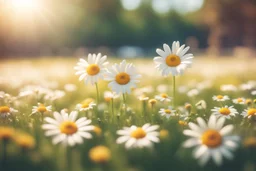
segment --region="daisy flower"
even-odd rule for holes
[[[241,98],[233,99],[233,103],[238,104],[245,104],[246,99],[245,101],[245,99],[240,97]]]
[[[1,118],[5,118],[9,116],[13,113],[18,112],[18,111],[8,106],[0,106],[0,116]]]
[[[32,113],[33,114],[40,113],[51,112],[52,110],[52,106],[51,105],[49,106],[45,106],[44,104],[40,103],[38,103],[38,106],[33,106]]]
[[[170,102],[172,98],[167,94],[165,93],[161,93],[163,94],[157,95],[156,94],[155,99],[160,101],[163,102]]]
[[[175,116],[175,114],[176,110],[173,110],[171,106],[167,106],[169,107],[167,109],[161,108],[159,112],[160,115],[163,116],[165,116],[168,120],[170,117],[171,116]]]
[[[106,102],[110,102],[112,99],[116,99],[116,98],[120,97],[120,94],[116,94],[115,92],[107,91],[105,91],[104,94],[104,98]]]
[[[223,91],[233,91],[233,92],[237,91],[237,87],[231,84],[224,84],[226,85],[221,85],[220,90]]]
[[[63,110],[61,114],[57,112],[54,112],[54,118],[47,117],[43,119],[48,123],[42,125],[42,129],[46,130],[45,131],[45,135],[48,136],[53,136],[53,141],[52,139],[53,144],[57,144],[61,142],[62,142],[63,145],[75,146],[74,145],[83,143],[83,138],[88,139],[92,138],[92,134],[87,131],[92,131],[95,127],[91,125],[88,125],[92,122],[85,117],[82,117],[77,120],[77,115],[79,114],[75,111],[73,111],[69,114],[67,113]]]
[[[252,116],[256,116],[256,108],[248,108],[250,109],[245,109],[242,113],[243,116],[246,117],[251,118]]]
[[[187,92],[187,96],[192,97],[194,97],[198,95],[199,94],[199,90],[197,89],[193,89]]]
[[[94,108],[92,107],[97,105],[95,103],[91,101],[92,102],[85,101],[76,105],[76,109],[80,111],[87,111],[91,109],[92,109]]]
[[[79,75],[80,75],[79,80],[80,81],[84,80],[85,82],[85,84],[91,83],[92,85],[96,83],[99,79],[103,79],[106,72],[106,69],[104,68],[108,63],[107,61],[106,63],[107,56],[102,56],[101,53],[96,54],[89,54],[88,57],[88,61],[85,60],[81,58],[80,59],[76,66],[74,68],[77,72],[74,74]]]
[[[232,151],[238,147],[238,142],[240,138],[237,136],[231,136],[230,134],[233,129],[233,125],[228,125],[223,127],[225,120],[224,116],[217,119],[216,115],[211,115],[210,120],[209,118],[208,125],[201,117],[197,118],[198,125],[194,123],[190,122],[188,125],[190,129],[184,130],[183,133],[191,138],[184,142],[183,146],[187,148],[196,146],[196,147],[193,153],[194,157],[199,160],[199,165],[204,165],[208,162],[211,157],[217,165],[221,165],[223,161],[223,157],[228,159],[232,159],[233,157]]]
[[[126,62],[124,59],[119,65],[115,63],[108,71],[106,74],[105,80],[110,81],[110,82],[108,85],[112,90],[118,94],[123,93],[131,93],[131,88],[136,88],[136,83],[140,82],[139,81],[138,79],[142,76],[138,74],[137,75],[134,65],[130,63],[126,63]]]
[[[170,73],[174,76],[181,75],[186,68],[190,66],[192,62],[193,54],[186,54],[188,51],[190,47],[186,47],[185,49],[185,45],[180,46],[179,40],[178,42],[174,41],[172,45],[172,49],[166,44],[163,45],[164,50],[158,49],[156,51],[159,56],[154,58],[154,62],[156,63],[156,68],[162,72],[162,76],[166,76],[170,74]]]
[[[224,107],[214,107],[214,109],[210,110],[214,113],[211,113],[218,116],[222,116],[228,119],[232,118],[230,117],[233,116],[234,116],[239,113],[237,111],[233,106],[228,107],[227,105]]]
[[[211,98],[215,101],[224,101],[229,100],[229,97],[226,95],[222,96],[224,95],[216,95]]]
[[[125,143],[125,148],[129,149],[130,148],[135,148],[140,147],[138,148],[147,147],[152,147],[153,143],[158,143],[159,141],[159,137],[158,139],[159,133],[160,132],[156,131],[159,127],[158,125],[151,125],[148,123],[140,127],[134,126],[134,125],[130,127],[125,127],[121,130],[118,130],[117,133],[118,135],[122,135],[115,141],[119,144]]]

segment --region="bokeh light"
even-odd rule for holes
[[[121,5],[122,3],[123,8],[130,11],[130,10],[134,10],[138,8],[141,4],[141,0],[121,0]]]

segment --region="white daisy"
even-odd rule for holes
[[[232,118],[230,117],[232,116],[236,116],[234,115],[238,114],[237,110],[232,106],[229,107],[227,106],[223,107],[213,107],[215,108],[210,111],[214,112],[211,114],[215,114],[215,115],[224,117],[228,119]]]
[[[175,116],[175,114],[176,110],[173,110],[171,106],[167,106],[169,107],[167,109],[161,108],[159,112],[159,113],[161,116],[165,116],[167,119],[171,117],[171,116]]]
[[[224,127],[225,118],[221,116],[218,120],[215,115],[211,115],[210,120],[209,118],[208,125],[201,117],[197,118],[198,126],[194,123],[190,122],[188,125],[191,130],[184,130],[184,134],[191,137],[191,138],[184,142],[183,146],[187,148],[197,146],[193,152],[194,157],[199,160],[199,165],[204,165],[208,162],[211,157],[217,165],[221,165],[223,161],[223,157],[228,159],[232,159],[233,157],[232,151],[238,147],[238,142],[240,138],[237,136],[233,136],[229,135],[233,129],[233,125],[228,125]]]
[[[136,83],[140,82],[139,81],[138,79],[142,76],[138,74],[137,75],[134,65],[130,63],[126,63],[126,62],[124,59],[119,65],[115,63],[108,71],[106,74],[105,80],[110,81],[110,82],[108,85],[112,90],[118,94],[123,93],[131,93],[131,88],[136,88]]]
[[[45,133],[46,136],[53,136],[52,140],[53,144],[57,144],[61,142],[62,142],[63,145],[75,146],[74,145],[83,143],[83,138],[88,139],[92,138],[92,134],[87,131],[92,131],[95,127],[91,125],[88,125],[92,122],[85,117],[82,117],[77,120],[76,121],[78,113],[75,111],[71,112],[70,115],[63,110],[61,114],[57,112],[54,112],[54,119],[49,117],[44,118],[45,122],[47,122],[47,124],[43,124],[42,127],[46,132]]]
[[[138,148],[147,147],[152,147],[153,143],[158,143],[159,141],[159,137],[158,139],[159,133],[160,132],[156,131],[159,127],[158,125],[152,125],[152,126],[148,123],[140,127],[134,126],[134,125],[130,127],[125,127],[121,130],[118,130],[117,133],[118,135],[122,135],[115,141],[119,144],[125,143],[125,148],[129,149],[130,148],[135,148],[140,147]]]
[[[240,97],[236,99],[233,99],[233,103],[238,104],[245,104],[246,101],[245,98],[242,98]]]
[[[0,106],[0,116],[1,118],[5,118],[16,112],[18,112],[18,110],[16,110],[8,106]]]
[[[108,63],[107,61],[106,63],[107,56],[102,56],[101,53],[96,54],[89,54],[88,57],[88,61],[85,60],[81,58],[80,59],[76,66],[73,68],[78,71],[74,74],[79,75],[80,75],[79,80],[80,81],[84,80],[85,82],[85,84],[91,83],[92,85],[98,82],[99,79],[103,79],[106,72],[106,69],[104,68]]]
[[[156,97],[154,98],[162,102],[170,102],[172,98],[173,97],[171,97],[167,94],[165,93],[163,93],[159,95],[154,96]]]
[[[190,47],[186,47],[185,49],[185,45],[180,46],[179,40],[178,42],[174,41],[172,45],[172,49],[166,44],[163,45],[164,50],[158,49],[155,51],[157,52],[159,56],[154,58],[154,62],[156,63],[156,68],[162,72],[162,76],[168,76],[171,72],[173,76],[181,75],[185,69],[191,65],[192,63],[192,58],[194,58],[193,54],[186,54]]]
[[[224,95],[216,95],[211,98],[215,101],[225,101],[231,99],[226,95],[222,96]]]
[[[120,94],[115,94],[117,93],[109,91],[105,91],[104,94],[104,99],[108,102],[112,100],[110,99],[115,99],[120,97]]]
[[[251,118],[252,116],[256,116],[256,108],[248,108],[250,109],[245,109],[242,113],[243,116],[246,117]]]
[[[33,106],[32,110],[32,114],[40,113],[51,112],[52,110],[52,106],[51,105],[49,106],[45,106],[44,104],[40,103],[39,102],[37,106]]]
[[[94,108],[92,107],[97,105],[95,103],[91,101],[92,102],[85,101],[76,105],[76,109],[80,111],[87,111],[92,109]]]

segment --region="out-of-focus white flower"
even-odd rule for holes
[[[251,118],[252,116],[256,116],[256,108],[248,108],[250,109],[245,109],[242,113],[243,116],[246,117]]]
[[[240,87],[241,90],[249,90],[253,89],[253,86],[250,84],[241,84]]]
[[[187,92],[187,96],[192,97],[197,96],[199,94],[199,90],[197,89],[193,89]]]
[[[125,148],[129,149],[130,148],[135,148],[152,147],[153,145],[153,143],[158,143],[159,141],[159,137],[158,139],[159,133],[160,132],[156,131],[159,127],[158,125],[151,125],[148,123],[140,127],[134,126],[134,125],[130,127],[125,127],[121,130],[119,130],[118,129],[117,134],[122,136],[115,141],[119,144],[125,143]]]
[[[232,100],[234,102],[232,103],[239,104],[245,104],[246,101],[245,98],[240,97]]]
[[[203,100],[201,100],[195,104],[198,110],[199,109],[206,109],[207,107],[207,105],[205,101]]]
[[[51,112],[52,110],[52,106],[51,105],[47,106],[43,105],[45,104],[39,103],[38,102],[38,106],[33,106],[32,113],[33,114],[40,113],[44,114],[43,113],[47,112]]]
[[[223,91],[234,91],[232,92],[237,91],[237,87],[231,84],[227,84],[225,85],[221,85],[220,90]]]
[[[66,90],[64,91],[73,92],[77,90],[77,86],[74,84],[65,84],[64,88]]]
[[[202,90],[209,88],[213,87],[212,86],[212,82],[210,81],[205,81],[198,83],[196,86],[197,89]]]
[[[256,95],[256,90],[255,90],[251,92],[252,95]]]
[[[190,129],[184,130],[183,133],[192,138],[190,138],[184,142],[183,146],[187,148],[196,147],[193,153],[194,158],[198,159],[200,165],[204,165],[212,158],[215,164],[220,165],[223,163],[223,157],[231,160],[233,157],[232,151],[238,147],[238,141],[240,140],[239,136],[234,136],[230,135],[234,127],[233,125],[228,125],[223,127],[225,121],[224,117],[217,118],[215,115],[211,115],[210,120],[209,118],[208,125],[201,117],[197,118],[198,125],[194,123],[190,122],[188,125]]]
[[[150,98],[143,94],[139,96],[138,95],[138,99],[141,101],[146,101]]]
[[[216,95],[211,98],[215,101],[224,101],[229,100],[229,97],[226,95],[222,96],[224,95]]]
[[[165,93],[161,93],[163,94],[157,95],[156,94],[155,99],[160,101],[163,102],[170,102],[172,100],[172,96],[171,98],[168,94]]]
[[[178,88],[178,92],[181,93],[186,93],[188,91],[188,87],[186,86],[179,86]]]
[[[54,101],[58,99],[60,99],[66,95],[66,93],[64,91],[60,90],[53,90],[55,91],[50,91],[45,95],[44,99],[47,100]]]
[[[161,108],[159,112],[158,112],[161,116],[165,116],[168,120],[171,116],[175,116],[175,114],[176,110],[173,110],[172,106],[168,106],[168,108],[167,109]]]
[[[157,86],[157,91],[161,93],[166,93],[168,89],[168,86],[165,84],[161,84]]]
[[[18,110],[16,110],[8,106],[0,106],[0,116],[1,118],[5,118],[9,116],[14,113],[18,112]]]

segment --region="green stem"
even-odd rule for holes
[[[112,113],[111,118],[112,116],[111,120],[112,118],[112,123],[113,121],[114,116],[115,118],[114,111],[114,100],[115,99],[111,98],[111,103],[112,109]]]
[[[126,102],[125,93],[123,93],[123,98],[124,110],[124,114],[126,114]]]
[[[98,85],[99,84],[95,83],[97,95],[97,106],[99,103],[99,94]]]
[[[67,170],[68,171],[72,171],[72,148],[68,146],[66,148],[66,158],[67,162],[66,160],[67,166],[67,168],[66,166]]]
[[[175,94],[176,96],[175,92],[176,94],[175,90],[176,92],[175,85],[175,76],[172,77],[173,82],[172,80],[173,87],[172,85],[173,89],[173,98],[172,103],[174,109],[175,106],[175,99],[176,101]]]
[[[2,168],[4,169],[6,165],[7,157],[7,142],[8,144],[7,140],[3,140],[2,143],[3,147],[2,152],[3,150],[2,163]]]

